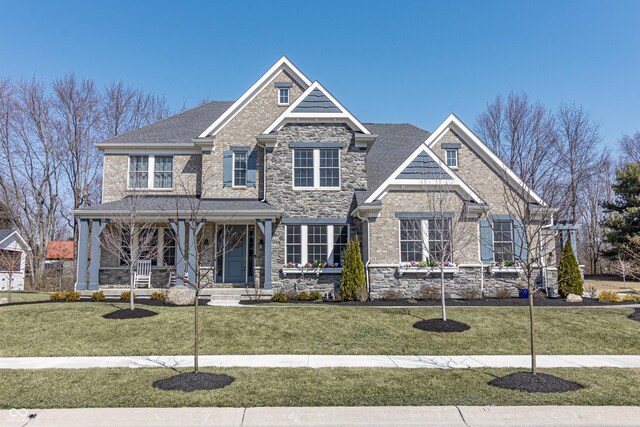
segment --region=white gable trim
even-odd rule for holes
[[[486,163],[493,167],[495,172],[502,178],[502,173],[505,173],[509,183],[515,187],[519,187],[526,191],[530,197],[530,202],[535,202],[543,206],[547,205],[542,198],[531,189],[496,155],[456,116],[453,112],[440,126],[432,136],[437,135],[434,139],[430,137],[426,142],[431,149],[450,128],[460,134],[465,140],[474,152],[480,156]]]
[[[457,187],[461,188],[464,192],[476,202],[480,204],[486,203],[463,181],[434,153],[429,149],[425,141],[392,173],[390,177],[368,197],[365,203],[371,203],[376,200],[382,198],[386,193],[388,187],[406,187],[410,186],[423,187],[428,186]],[[398,179],[398,176],[423,152],[427,153],[452,179],[451,180],[439,179]]]
[[[264,74],[230,107],[213,123],[203,132],[199,136],[199,138],[214,136],[248,104],[268,85],[283,71],[287,72],[304,90],[311,85],[311,81],[287,58],[283,56]]]
[[[316,80],[303,94],[298,97],[294,103],[289,106],[273,123],[266,128],[262,135],[266,135],[279,130],[287,123],[292,121],[305,122],[323,121],[332,122],[346,122],[354,131],[359,131],[366,135],[370,134],[369,130],[354,116],[328,91]],[[342,112],[338,113],[333,112],[329,113],[297,113],[293,112],[298,105],[315,89],[319,90]]]
[[[0,248],[5,248],[9,247],[12,242],[17,242],[24,252],[30,251],[30,248],[27,243],[17,230],[15,230],[0,241]]]

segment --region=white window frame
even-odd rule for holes
[[[493,252],[493,258],[494,262],[502,262],[497,260],[496,255],[497,254],[496,247],[496,242],[502,244],[509,243],[509,241],[501,240],[496,240],[495,235],[496,237],[495,223],[508,223],[510,231],[511,239],[510,241],[511,245],[511,249],[509,254],[511,259],[509,260],[514,262],[516,258],[515,255],[515,230],[513,221],[509,220],[495,220],[492,228]]]
[[[315,260],[308,261],[308,227],[309,225],[326,227],[327,241],[327,258],[324,262],[329,262],[329,260],[334,261],[334,226],[340,227],[345,226],[347,227],[347,244],[349,243],[351,236],[350,224],[289,224],[285,226],[285,262],[288,262],[288,256],[286,240],[289,226],[300,226],[301,265],[312,262]],[[333,262],[329,264],[334,264]]]
[[[450,252],[451,262],[453,262],[453,237],[452,232],[453,222],[453,218],[403,218],[398,220],[398,255],[400,263],[414,261],[418,262],[430,259],[437,261],[440,260],[432,257],[429,251],[429,246],[430,242],[429,235],[429,220],[440,220],[449,219],[450,223],[450,243],[451,247]],[[402,237],[401,239],[402,227],[401,223],[405,220],[415,220],[420,221],[421,243],[422,260],[413,260],[403,261],[402,258]]]
[[[281,106],[286,106],[290,105],[290,88],[286,87],[279,87],[278,90],[278,105]],[[286,92],[286,103],[281,102],[283,92]]]
[[[453,169],[457,169],[459,165],[459,162],[458,149],[445,149],[445,163],[449,168]],[[449,162],[449,152],[453,152],[455,161],[455,165],[450,165]]]
[[[232,188],[247,188],[248,172],[248,163],[249,153],[246,151],[233,151],[232,154]],[[245,185],[236,185],[236,177],[235,173],[236,169],[236,154],[245,154]]]
[[[338,148],[299,148],[303,150],[313,150],[313,186],[304,187],[296,186],[295,183],[295,154],[296,148],[294,148],[291,155],[292,161],[292,186],[293,190],[299,190],[303,191],[308,190],[321,190],[336,191],[341,189],[341,150]],[[338,186],[326,187],[328,186],[320,186],[320,150],[334,150],[338,151]]]
[[[154,186],[155,182],[155,159],[156,155],[138,154],[134,155],[129,155],[127,159],[127,190],[166,191],[173,191],[175,183],[175,156],[171,155],[158,154],[159,157],[170,157],[172,162],[172,188],[157,188]],[[131,165],[131,157],[148,157],[148,170],[147,187],[133,187],[130,179]]]

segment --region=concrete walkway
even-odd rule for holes
[[[76,427],[141,426],[166,427],[179,425],[184,427],[217,426],[249,427],[248,426],[424,426],[430,425],[460,427],[483,426],[638,426],[640,422],[640,407],[601,407],[555,406],[521,407],[493,406],[454,406],[426,407],[273,407],[251,408],[115,408],[57,409],[33,410],[17,409],[0,411],[0,425],[5,426],[51,427],[55,426]]]
[[[357,355],[201,355],[199,359],[200,367],[300,367],[313,368],[346,367],[407,368],[426,368],[445,369],[468,368],[526,368],[530,366],[530,355],[473,355],[465,356]],[[172,367],[185,368],[193,366],[193,356],[125,356],[123,357],[32,357],[0,358],[0,369],[39,369],[54,368],[58,369]],[[640,355],[539,355],[536,364],[541,368],[586,367],[640,368]]]

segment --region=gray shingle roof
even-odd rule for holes
[[[197,138],[201,132],[205,130],[229,108],[234,103],[230,101],[212,101],[195,108],[185,111],[144,127],[136,129],[102,142],[101,144],[107,145],[112,144],[149,144],[166,143],[170,144],[181,143],[191,143],[192,138]]]
[[[327,113],[342,112],[320,89],[316,88],[303,99],[293,110],[294,113]]]
[[[134,200],[137,204],[136,209],[140,212],[165,212],[170,213],[179,210],[184,210],[189,211],[196,208],[200,211],[225,212],[266,211],[280,212],[280,210],[266,203],[256,199],[203,199],[199,200],[194,197],[184,196],[140,196],[135,199],[128,197],[115,201],[94,205],[76,210],[83,213],[100,212],[124,212],[129,211]]]
[[[366,123],[364,125],[371,133],[379,135],[367,153],[367,197],[381,185],[407,158],[413,151],[431,135],[431,133],[410,124],[388,124]]]
[[[4,240],[16,230],[10,229],[0,229],[0,242],[2,242]]]

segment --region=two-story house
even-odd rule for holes
[[[193,275],[184,260],[199,248],[186,249],[196,237],[219,248],[230,231],[241,237],[229,248],[213,251],[209,261],[216,271],[213,286],[257,286],[269,290],[318,290],[332,294],[339,286],[344,250],[349,239],[357,235],[361,241],[370,296],[383,297],[386,289],[395,289],[407,296],[416,296],[422,286],[439,278],[425,270],[406,268],[412,264],[433,266],[429,259],[442,259],[442,250],[446,250],[448,291],[455,296],[465,287],[483,287],[488,295],[502,287],[513,289],[522,282],[517,274],[491,275],[489,264],[513,260],[522,243],[518,241],[520,223],[508,214],[501,188],[512,188],[534,207],[546,205],[533,191],[520,192],[524,185],[457,116],[451,115],[432,133],[409,124],[362,123],[321,84],[311,80],[284,56],[234,102],[214,101],[97,144],[104,154],[102,203],[75,211],[79,226],[77,290],[129,286],[128,272],[118,259],[101,248],[100,235],[110,220],[127,214],[133,193],[139,198],[137,213],[157,219],[156,250],[153,256],[151,287],[164,288],[170,285],[169,271]],[[191,225],[178,206],[196,198],[205,225]],[[432,196],[447,193],[446,207],[434,205]],[[438,246],[443,241],[464,241],[464,245]],[[544,273],[553,278],[552,265]]]

